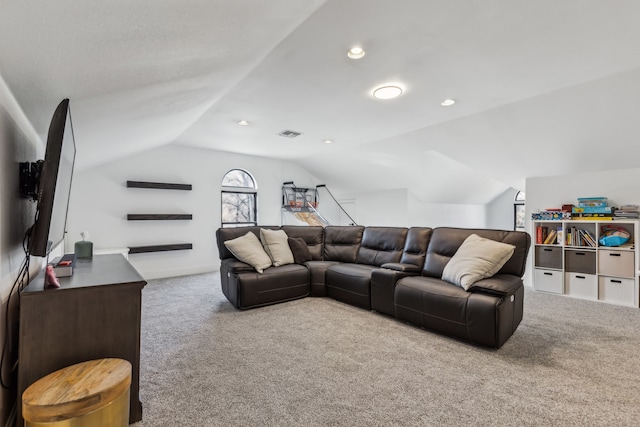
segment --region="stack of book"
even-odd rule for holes
[[[607,198],[603,197],[590,197],[588,198],[578,198],[578,206],[573,206],[571,216],[573,220],[613,220],[615,207],[607,206]]]
[[[536,244],[551,244],[562,243],[558,241],[558,232],[554,227],[549,231],[549,227],[543,226],[536,226]],[[559,230],[563,229],[559,226]]]
[[[577,246],[596,247],[597,245],[596,241],[593,235],[587,230],[579,229],[575,227],[571,227],[571,228],[567,230],[567,244],[571,246]]]
[[[639,206],[637,205],[624,205],[619,207],[614,210],[614,219],[635,219],[640,217],[639,210],[638,212]]]

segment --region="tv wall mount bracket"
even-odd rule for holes
[[[40,175],[42,168],[43,160],[39,160],[36,162],[23,162],[19,163],[19,186],[20,196],[24,198],[28,198],[36,202],[38,198],[38,191],[40,182]]]

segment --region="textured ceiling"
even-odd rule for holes
[[[448,0],[340,0],[112,1],[96,4],[77,0],[0,1],[0,73],[40,135],[45,135],[52,111],[62,97],[71,97],[80,169],[170,143],[297,161],[331,188],[345,193],[405,188],[425,203],[486,203],[509,187],[523,189],[525,178],[593,170],[637,167],[639,131],[634,117],[640,106],[640,1],[586,0]],[[371,88],[391,81],[403,83],[406,92],[399,98],[384,102],[372,99]],[[347,59],[346,50],[359,43],[368,53],[360,60]],[[293,140],[276,135],[285,128],[303,133]],[[602,159],[603,149],[623,154],[613,162]],[[446,97],[459,101],[450,108],[439,106]],[[242,128],[235,123],[243,118],[252,124]],[[331,146],[321,142],[328,138],[335,141]]]

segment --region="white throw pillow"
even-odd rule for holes
[[[476,282],[482,279],[490,277],[496,274],[511,257],[515,249],[514,245],[499,242],[473,234],[466,238],[466,239],[444,268],[443,272],[442,279],[446,281],[460,286],[467,290]]]
[[[264,270],[272,265],[271,259],[264,249],[260,241],[253,232],[248,232],[245,235],[237,238],[225,241],[224,244],[227,248],[237,259],[250,265],[255,268],[258,273],[263,273]]]
[[[282,230],[278,230],[260,229],[260,237],[263,246],[266,252],[270,257],[274,266],[280,266],[294,263],[294,258],[288,242],[288,235]]]

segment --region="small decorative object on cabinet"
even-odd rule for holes
[[[566,295],[572,297],[634,307],[639,306],[638,273],[640,257],[637,247],[639,222],[634,220],[607,221],[595,220],[552,220],[550,221],[533,221],[534,251],[534,273],[533,282],[534,290]],[[623,244],[618,246],[605,246],[598,241],[612,225],[626,231],[631,238]]]
[[[75,243],[74,248],[75,255],[79,258],[91,258],[93,255],[93,242],[86,240],[90,234],[86,231],[84,231],[79,234],[81,234],[82,240]]]

